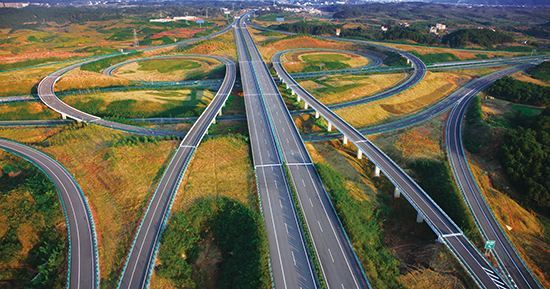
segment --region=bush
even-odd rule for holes
[[[550,81],[550,61],[546,61],[538,65],[527,70],[528,74],[537,79],[544,81]]]
[[[321,35],[334,34],[337,28],[341,27],[340,26],[330,23],[323,22],[319,21],[298,21],[300,22],[289,23],[285,23],[277,25],[273,25],[269,26],[270,29],[281,30],[290,32],[295,33],[304,34]]]
[[[466,113],[465,120],[466,127],[463,131],[463,141],[465,148],[469,151],[473,153],[479,153],[486,144],[490,143],[492,138],[492,134],[489,126],[483,119],[483,114],[481,106],[481,100],[477,95],[470,103]]]
[[[213,276],[200,276],[208,272],[197,272],[197,258],[208,242],[212,242],[221,252],[221,259],[217,265],[217,277],[216,284],[217,288],[268,288],[270,284],[267,268],[268,253],[266,249],[266,242],[261,232],[261,225],[259,215],[244,205],[225,197],[218,198],[207,198],[198,200],[185,212],[180,212],[173,215],[164,234],[159,253],[160,265],[156,268],[160,276],[170,279],[177,288],[203,288],[202,281]]]

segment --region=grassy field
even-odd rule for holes
[[[258,213],[258,205],[254,174],[250,157],[247,139],[241,135],[224,135],[208,139],[200,145],[179,189],[173,208],[173,214],[191,211],[200,200],[225,198],[242,205]],[[208,247],[208,252],[192,264],[194,275],[193,281],[205,286],[201,288],[218,288],[229,284],[216,284],[221,272],[218,266],[224,260],[218,253],[220,248],[207,239],[201,247],[201,251]],[[152,279],[151,288],[158,289],[176,288],[172,281],[155,273]],[[206,282],[199,276],[210,276],[210,281]],[[267,265],[264,259],[261,265],[263,271]],[[266,246],[265,242],[262,246]]]
[[[393,44],[383,43],[385,45],[412,52],[417,55],[426,62],[429,63],[445,61],[478,59],[484,59],[498,57],[509,57],[521,55],[523,53],[510,52],[475,50],[468,50],[454,49],[442,47],[433,47],[416,45],[398,44]]]
[[[61,79],[56,83],[55,88],[56,91],[61,91],[75,89],[88,89],[101,87],[118,86],[125,86],[130,84],[129,80],[124,79],[112,76],[103,75],[103,74],[96,72],[82,70],[77,68],[63,75]]]
[[[413,113],[440,100],[475,76],[485,74],[493,70],[474,70],[468,71],[464,70],[455,72],[428,72],[423,80],[413,87],[403,92],[388,98],[372,102],[365,104],[337,110],[340,115],[351,124],[358,127],[371,125],[385,121],[395,119],[401,116]]]
[[[210,90],[191,89],[185,88],[174,90],[147,90],[124,92],[115,92],[95,93],[83,95],[72,95],[68,96],[63,99],[66,103],[88,113],[102,117],[122,118],[163,117],[169,117],[198,116],[206,107],[210,102],[214,95]]]
[[[121,78],[136,81],[178,81],[190,79],[201,79],[208,75],[214,70],[224,70],[224,67],[216,60],[201,58],[203,59],[189,59],[176,58],[172,59],[155,59],[144,61],[136,62],[124,65],[117,69],[113,74]]]
[[[44,174],[30,163],[9,153],[0,150],[0,251],[2,258],[0,262],[0,278],[2,285],[8,288],[65,288],[66,281],[67,245],[67,231],[59,199],[55,187]]]
[[[538,85],[545,86],[550,86],[550,82],[537,79],[523,72],[518,72],[514,74],[513,73],[512,77],[518,80],[525,82],[533,83]]]
[[[58,69],[71,64],[73,62],[65,62],[67,63],[47,65],[40,67],[16,70],[4,72],[0,72],[0,96],[22,95],[31,94],[41,79]]]
[[[322,102],[326,104],[330,104],[348,101],[372,95],[390,88],[396,85],[408,75],[404,73],[394,73],[392,74],[353,75],[335,75],[325,76],[317,78],[304,80],[299,80],[299,84],[318,98]]]
[[[368,64],[368,59],[362,56],[354,54],[342,52],[316,51],[298,51],[290,53],[284,55],[282,61],[285,67],[290,73],[295,72],[304,72],[326,70],[341,69],[365,66]]]
[[[103,288],[111,288],[115,285],[137,225],[149,195],[154,190],[171,153],[177,145],[176,141],[170,140],[155,142],[141,142],[130,144],[119,141],[127,138],[128,134],[92,125],[81,127],[75,126],[44,128],[0,129],[0,137],[6,137],[31,144],[58,160],[73,174],[88,198],[95,220],[98,237],[100,265]]]
[[[17,102],[13,103],[0,104],[0,120],[38,120],[59,119],[60,115],[46,106],[39,102]]]
[[[218,55],[227,57],[236,60],[237,58],[237,53],[234,36],[232,32],[228,32],[209,40],[205,40],[198,43],[185,48],[178,52],[184,53],[195,54]]]

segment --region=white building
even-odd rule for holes
[[[172,22],[174,20],[171,18],[167,17],[168,18],[151,19],[150,18],[149,22],[160,23]]]

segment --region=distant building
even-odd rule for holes
[[[173,21],[179,21],[183,20],[188,21],[193,21],[202,20],[201,18],[194,16],[175,16],[174,18],[173,16]]]
[[[335,34],[337,35],[335,36],[340,36],[341,30],[340,28],[337,28]]]
[[[0,8],[23,8],[29,6],[29,3],[27,2],[0,2]]]
[[[438,31],[436,27],[434,26],[430,26],[429,31],[429,33],[434,34],[436,34],[437,36],[438,32]]]
[[[389,27],[384,25],[383,25],[379,28],[384,32],[388,31]]]
[[[285,20],[285,18],[283,17],[276,17],[276,21],[279,22],[284,22]]]
[[[410,26],[411,25],[407,22],[400,22],[399,25],[406,28]]]
[[[151,19],[150,18],[149,22],[160,23],[172,22],[174,20],[171,18],[167,17],[168,18]]]
[[[441,31],[446,30],[446,25],[442,23],[436,23],[436,24],[435,28],[439,31]]]

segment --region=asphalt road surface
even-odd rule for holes
[[[492,266],[466,237],[460,229],[412,178],[407,174],[383,152],[359,132],[296,83],[279,63],[274,63],[275,70],[282,79],[286,83],[303,99],[338,130],[344,134],[349,141],[356,145],[359,151],[367,156],[388,178],[419,213],[426,222],[438,236],[438,241],[446,245],[471,275],[481,288],[510,288]]]
[[[77,182],[64,167],[56,161],[47,155],[35,149],[16,142],[4,139],[0,139],[0,148],[20,156],[31,162],[42,170],[54,184],[58,192],[68,227],[69,248],[68,281],[68,288],[75,289],[92,289],[99,288],[99,272],[95,228],[92,216],[87,203],[87,200]]]
[[[180,144],[164,173],[155,192],[152,197],[135,236],[133,244],[127,257],[119,283],[118,288],[130,289],[147,288],[152,271],[162,232],[168,219],[172,203],[188,164],[191,160],[197,147],[220,111],[224,105],[233,87],[236,76],[235,64],[228,59],[220,58],[226,66],[226,73],[223,83],[212,101],[193,125]]]
[[[301,288],[305,289],[318,288],[312,265],[309,258],[297,215],[292,199],[289,185],[283,167],[283,162],[278,149],[275,138],[263,100],[262,92],[256,77],[256,73],[253,66],[253,60],[245,43],[244,36],[246,29],[239,23],[235,28],[235,35],[239,59],[239,66],[244,94],[245,106],[253,160],[256,177],[257,189],[260,196],[262,211],[266,228],[269,246],[272,278],[275,288]]]
[[[316,257],[319,261],[323,278],[330,288],[369,288],[370,286],[363,271],[361,264],[356,256],[332,204],[294,123],[271,75],[248,31],[241,21],[240,28],[239,46],[243,46],[248,52],[249,59],[248,63],[253,73],[253,77],[243,77],[243,82],[254,82],[260,92],[260,98],[267,112],[267,117],[274,135],[276,145],[287,169],[306,223],[305,229],[310,233]]]
[[[462,141],[461,126],[466,111],[470,102],[477,93],[489,84],[485,82],[481,82],[469,90],[464,92],[461,99],[452,109],[446,124],[446,141],[447,151],[454,177],[472,212],[478,226],[481,230],[485,240],[492,240],[496,241],[494,252],[500,266],[509,277],[517,288],[541,288],[541,287],[512,245],[498,223],[479,188],[475,179],[470,169]],[[511,72],[528,67],[527,65],[509,70]]]

